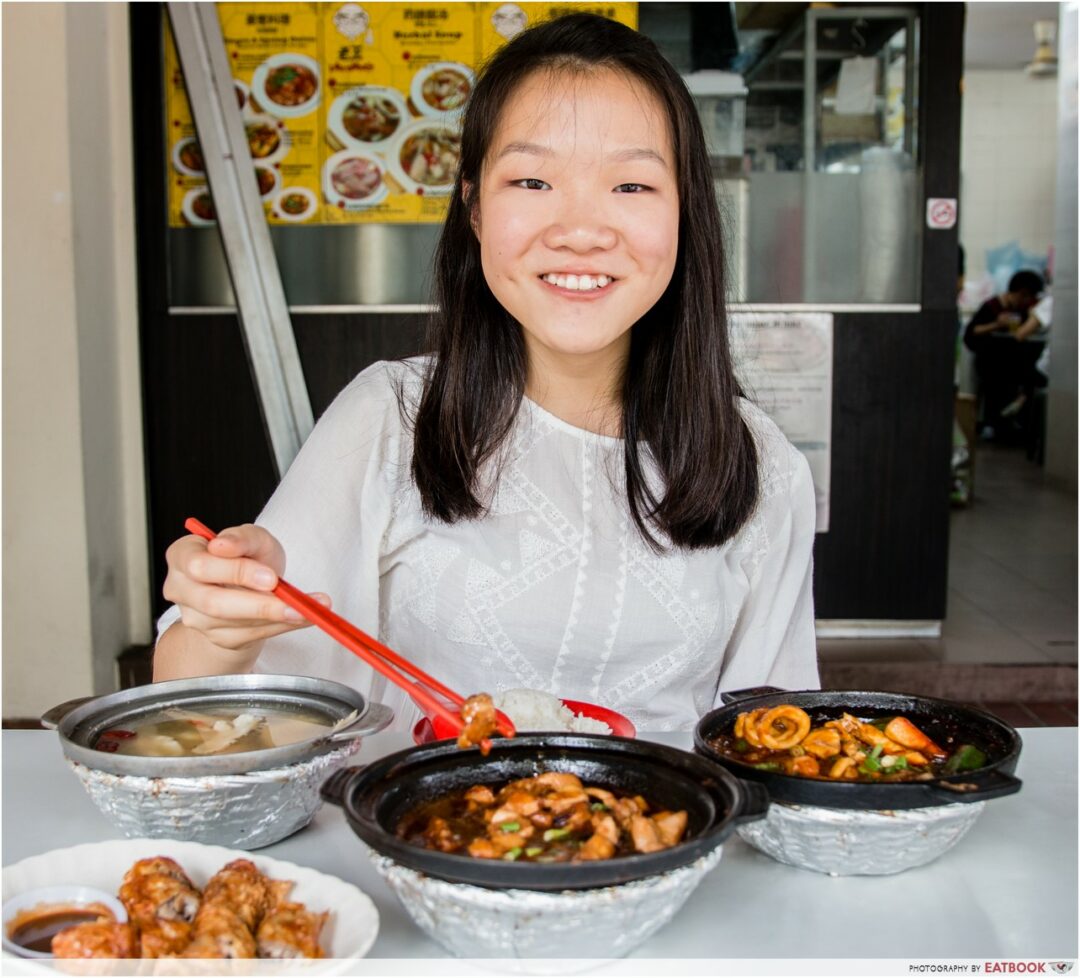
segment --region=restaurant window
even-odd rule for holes
[[[917,110],[918,22],[914,13],[902,8],[859,8],[851,13],[842,8],[808,10],[769,51],[746,72],[747,95],[744,158],[747,183],[745,300],[754,302],[873,303],[918,303],[917,266],[920,242]]]
[[[751,303],[918,303],[917,14],[909,7],[808,8],[792,4],[673,3],[561,4],[605,13],[651,36],[686,81],[696,99],[710,151],[715,189],[722,208],[731,299]],[[474,68],[515,29],[507,18],[512,4],[279,4],[270,20],[263,4],[217,4],[287,300],[291,306],[413,306],[429,302],[431,265],[447,187],[414,179],[406,157],[425,139],[445,140],[452,156],[454,106],[425,106],[424,83],[439,62],[463,65],[462,77],[433,79],[427,89],[469,88]],[[197,141],[168,27],[165,46],[169,306],[206,308],[236,304],[200,166]],[[378,198],[364,199],[366,181],[377,167],[382,175]],[[425,34],[440,40],[429,50],[403,39]],[[346,93],[366,90],[360,101]]]

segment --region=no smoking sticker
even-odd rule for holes
[[[946,230],[955,227],[957,216],[957,200],[953,198],[928,198],[927,203],[926,220],[928,228]]]

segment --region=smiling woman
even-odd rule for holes
[[[329,592],[338,611],[459,691],[533,689],[618,710],[642,730],[690,728],[725,689],[767,684],[796,689],[817,686],[811,581],[815,501],[807,464],[764,414],[743,398],[733,375],[726,324],[721,236],[706,146],[692,97],[650,40],[599,16],[575,14],[524,31],[499,51],[476,81],[463,115],[457,168],[436,260],[429,357],[368,368],[328,408],[257,523],[224,531],[211,543],[189,536],[170,546],[166,594],[177,606],[162,618],[155,678],[253,670],[333,677],[395,707],[397,729],[410,729],[419,713],[400,693],[380,689],[364,666],[309,630],[271,593],[289,555],[289,578]]]
[[[578,428],[589,427],[589,417],[599,406],[604,434],[619,435],[619,384],[629,351],[631,328],[660,298],[671,280],[678,248],[679,206],[672,142],[661,104],[646,88],[609,68],[579,78],[550,70],[536,73],[523,82],[492,141],[491,162],[481,178],[474,222],[485,280],[495,297],[522,327],[528,355],[527,395]]]

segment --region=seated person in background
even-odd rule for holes
[[[1014,417],[1021,412],[1036,389],[1046,387],[1048,383],[1049,357],[1049,334],[1052,317],[1053,303],[1053,296],[1047,292],[1030,310],[1026,318],[1013,335],[1018,342],[1030,339],[1042,342],[1042,347],[1036,359],[1022,379],[1020,391],[1016,398],[1001,410],[1001,417]]]
[[[1010,405],[1020,394],[1041,348],[1035,344],[1025,344],[1026,337],[1034,333],[1034,329],[1019,335],[1029,313],[1043,291],[1044,283],[1040,274],[1030,270],[1022,270],[1012,275],[1007,292],[986,301],[976,312],[965,328],[964,343],[975,355],[975,368],[979,383],[983,426],[996,430],[1001,426],[1003,409]]]

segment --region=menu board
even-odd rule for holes
[[[460,116],[475,83],[475,68],[524,27],[571,12],[593,12],[637,28],[637,3],[277,3],[217,3],[226,52],[230,62],[265,213],[270,224],[441,223],[456,176],[460,147]],[[213,226],[215,217],[176,48],[166,23],[165,62],[169,173],[169,226]]]
[[[207,185],[205,167],[185,89],[177,51],[170,31],[166,30],[164,46],[165,96],[167,123],[168,161],[168,218],[170,226],[201,226],[214,224],[214,211]]]
[[[479,47],[477,53],[477,64],[481,64],[521,30],[547,20],[573,13],[591,13],[611,19],[635,29],[638,25],[638,4],[629,2],[597,3],[549,3],[527,2],[522,3],[482,2],[474,4],[477,16]]]
[[[476,48],[475,13],[472,4],[413,4],[379,3],[362,8],[355,4],[322,4],[328,97],[324,123],[326,154],[321,172],[326,223],[379,222],[439,222],[445,216],[446,198],[454,186],[460,149],[459,119],[473,86]]]

